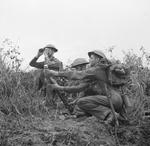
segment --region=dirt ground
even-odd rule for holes
[[[102,123],[95,118],[93,117],[76,119],[73,117],[69,116],[65,116],[59,113],[57,109],[55,110],[50,110],[48,114],[43,113],[42,115],[38,116],[32,116],[34,115],[27,116],[23,116],[12,114],[7,115],[7,116],[2,113],[0,115],[0,124],[1,128],[0,132],[1,136],[0,138],[1,142],[0,141],[0,146],[116,146],[116,141],[114,136],[112,132],[113,127],[107,127]],[[131,135],[136,135],[136,130],[134,129],[129,131],[123,130],[118,131],[118,135],[120,143],[121,143],[120,146],[135,146],[136,141],[134,139],[133,140]]]

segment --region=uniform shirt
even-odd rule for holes
[[[93,67],[91,67],[83,71],[66,71],[60,72],[59,71],[58,76],[62,76],[72,80],[88,80],[84,83],[87,84],[89,84],[87,85],[92,87],[88,87],[93,89],[94,88],[97,93],[103,95],[107,94],[105,92],[104,83],[108,82],[108,79],[106,71],[108,66],[107,65],[99,64],[97,66]],[[82,86],[81,87],[82,89]]]
[[[57,71],[62,69],[63,67],[62,62],[57,59],[58,58],[52,57],[50,60],[50,64],[49,62],[48,67],[49,69]],[[30,66],[35,67],[39,69],[44,69],[44,65],[46,63],[44,61],[42,62],[37,62],[38,58],[35,57],[31,60],[30,65]]]
[[[61,62],[57,59],[54,57],[53,56],[50,60],[49,65],[48,63],[48,67],[49,69],[57,71],[62,70],[63,67],[62,62]],[[39,90],[43,87],[44,83],[45,76],[43,70],[39,70],[40,74],[37,76],[35,80],[36,80],[36,81],[35,85],[38,90]],[[35,67],[39,69],[44,69],[44,67],[45,61],[41,62],[37,62],[38,58],[36,57],[35,57],[31,60],[30,65],[30,66]]]
[[[62,76],[68,78],[68,79],[77,80],[87,79],[96,80],[106,81],[107,80],[106,71],[106,66],[104,65],[96,65],[98,66],[87,68],[86,70],[82,71],[62,71],[58,72],[58,76]]]

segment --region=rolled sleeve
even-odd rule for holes
[[[30,66],[35,67],[41,69],[45,68],[44,67],[44,62],[37,62],[38,58],[34,57],[29,64]]]
[[[74,86],[63,86],[65,87],[59,86],[58,89],[69,93],[73,93],[80,92],[87,88],[89,85],[90,84],[83,83],[78,84],[80,85]]]
[[[87,79],[91,78],[95,78],[96,76],[95,77],[96,73],[95,75],[95,69],[93,68],[89,69],[88,69],[84,71],[66,71],[60,72],[59,71],[58,76],[62,76],[67,78],[70,79],[75,80],[79,80],[86,79],[87,77]]]

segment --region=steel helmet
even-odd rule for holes
[[[89,62],[85,60],[87,59],[82,58],[78,58],[76,59],[75,59],[71,65],[71,67],[75,67],[79,65],[88,64]]]
[[[98,50],[94,50],[90,52],[88,52],[89,57],[93,54],[95,54],[103,58],[107,58],[106,57],[102,51]]]
[[[50,44],[49,44],[44,47],[45,48],[52,48],[56,53],[58,50],[54,45]]]

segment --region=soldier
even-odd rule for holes
[[[86,59],[82,58],[79,58],[75,59],[71,65],[71,68],[75,68],[77,71],[81,71],[86,69],[87,64],[89,63]]]
[[[84,111],[86,113],[93,115],[99,119],[101,120],[105,120],[107,116],[108,118],[107,120],[109,124],[113,119],[112,111],[110,107],[110,104],[108,100],[106,90],[104,85],[108,82],[110,86],[110,80],[109,82],[108,74],[107,69],[108,71],[109,66],[111,66],[110,62],[106,59],[106,56],[102,52],[98,50],[95,50],[88,53],[89,57],[90,67],[87,69],[83,71],[71,71],[63,72],[47,71],[47,75],[60,76],[67,77],[68,79],[83,80],[87,79],[87,85],[86,84],[86,83],[79,89],[87,88],[92,82],[94,85],[95,89],[97,92],[97,94],[89,96],[85,96],[84,98],[80,98],[77,103],[78,107]],[[110,88],[109,91],[111,94],[111,96],[112,102],[116,112],[118,112],[122,111],[123,101],[121,95],[116,91],[112,88]],[[124,74],[125,71],[121,69],[120,68],[116,68],[117,70],[123,74]],[[80,90],[78,89],[76,87],[76,90]],[[95,86],[96,84],[96,88]]]
[[[55,46],[54,46],[50,44],[48,45],[47,45],[43,48],[39,49],[39,50],[36,56],[31,60],[30,65],[30,66],[35,67],[39,69],[44,69],[44,65],[47,64],[48,64],[48,68],[52,70],[57,70],[57,71],[62,69],[62,62],[57,59],[54,57],[54,53],[56,53],[58,51]],[[45,61],[39,62],[37,62],[38,58],[42,55],[44,54],[45,56]]]
[[[43,70],[44,69],[44,65],[48,65],[48,69],[49,69],[53,70],[58,71],[62,70],[63,66],[61,61],[60,61],[56,58],[54,57],[54,53],[56,53],[58,51],[56,47],[54,45],[50,44],[47,45],[43,48],[39,49],[39,50],[36,56],[31,60],[30,65],[30,66],[34,67],[38,69],[42,69],[40,73],[40,76],[38,78],[38,90],[43,89],[44,94],[46,97],[46,100],[45,105],[48,106],[52,104],[51,102],[53,102],[54,105],[53,99],[54,98],[50,96],[55,96],[55,93],[51,93],[50,91],[52,90],[48,89],[50,90],[47,90],[48,91],[50,92],[47,92],[47,97],[46,94],[46,89],[44,86],[43,88],[44,84],[44,80],[45,78]],[[37,62],[37,61],[41,55],[44,55],[45,59],[45,60],[41,62]]]
[[[87,59],[82,58],[78,58],[76,59],[75,59],[71,65],[71,69],[78,71],[80,71],[85,70],[87,65],[89,62],[85,60]],[[74,84],[74,86],[79,84],[81,82],[77,80],[76,81],[74,80],[69,80],[67,86],[73,86]],[[78,94],[72,94],[72,97],[76,98],[78,96],[82,96],[81,95],[83,93],[80,93],[80,95],[77,93]]]
[[[84,97],[85,91],[85,90],[81,92],[81,91],[78,90],[78,91],[74,93],[72,90],[74,88],[71,88],[79,85],[80,85],[82,81],[78,80],[74,81],[76,80],[70,80],[68,84],[65,88],[66,88],[66,92],[72,93],[69,95],[71,95],[73,102],[72,100],[69,104],[73,106],[74,108],[73,114],[81,115],[85,115],[84,112],[79,109],[77,105],[76,107],[76,103],[79,98]],[[86,69],[88,64],[90,63],[85,59],[83,58],[78,58],[76,59],[75,59],[71,65],[71,68],[77,71],[82,71]],[[61,90],[62,89],[58,87],[54,89]],[[56,84],[55,87],[57,86]],[[54,88],[54,86],[52,87]]]

